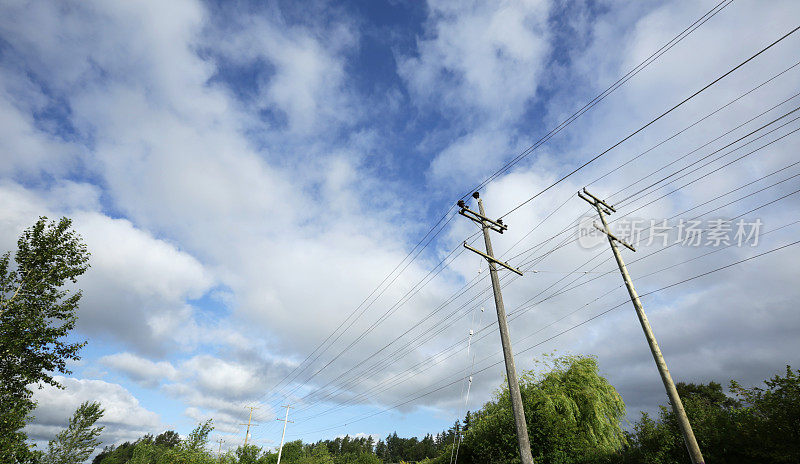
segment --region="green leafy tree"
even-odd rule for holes
[[[617,391],[598,372],[598,367],[595,358],[580,356],[564,356],[553,360],[543,373],[526,372],[519,378],[534,460],[538,463],[567,463],[590,459],[594,454],[620,449],[626,441],[620,423],[625,414],[625,406]],[[473,462],[514,463],[519,462],[516,434],[507,386],[496,393],[496,400],[486,404],[483,409],[471,416],[470,425],[460,450],[459,459],[462,463]]]
[[[25,230],[17,242],[17,250],[12,261],[10,251],[0,256],[0,379],[0,408],[3,412],[0,422],[0,462],[28,461],[32,458],[22,429],[35,405],[30,387],[37,384],[47,384],[60,387],[52,376],[57,373],[68,374],[66,361],[79,359],[78,353],[85,343],[70,343],[65,339],[75,325],[81,292],[67,290],[66,284],[75,282],[88,268],[89,254],[80,237],[71,228],[71,222],[67,217],[52,223],[42,216],[33,226]]]
[[[198,425],[179,446],[182,451],[191,452],[205,452],[207,447],[209,434],[214,430],[211,418],[205,422]]]
[[[723,462],[731,464],[762,463],[800,463],[800,371],[793,371],[788,365],[784,376],[778,375],[765,381],[765,387],[745,388],[731,380],[730,391],[734,396],[726,395],[719,383],[699,384],[688,384],[680,383],[676,385],[702,452],[707,462]],[[671,409],[662,404],[657,420],[645,414],[637,421],[629,438],[629,445],[623,452],[606,456],[596,462],[660,464],[676,464],[686,462],[688,456],[677,421]]]
[[[160,434],[156,437],[154,442],[156,445],[160,445],[168,447],[174,447],[180,445],[180,437],[178,433],[172,430],[168,430]]]
[[[104,411],[97,402],[83,402],[68,421],[68,427],[48,443],[48,449],[42,460],[43,464],[69,464],[80,463],[86,460],[100,443],[99,436],[104,427],[100,426],[96,427],[94,425],[102,416]]]
[[[749,389],[743,388],[736,382],[731,381],[731,389],[746,406],[747,413],[742,421],[743,440],[751,444],[749,456],[754,462],[795,463],[800,462],[800,370],[793,370],[787,364],[784,376],[777,375],[764,381],[766,388],[754,387]]]

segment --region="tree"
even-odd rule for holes
[[[68,422],[68,427],[48,443],[48,450],[43,459],[43,464],[69,464],[80,463],[87,459],[100,443],[98,438],[104,427],[94,427],[95,423],[102,417],[104,411],[96,401],[91,403],[87,401],[80,405]]]
[[[765,387],[745,388],[732,380],[729,389],[736,397],[727,396],[719,383],[699,384],[676,384],[682,400],[705,459],[709,462],[723,462],[733,464],[758,463],[800,463],[800,371],[794,371],[787,365],[784,376],[777,375],[765,381]],[[634,426],[634,433],[629,436],[629,445],[622,453],[615,456],[607,456],[603,462],[620,463],[676,463],[685,462],[687,458],[686,450],[678,424],[672,409],[661,405],[659,417],[655,420],[645,413]]]
[[[593,357],[565,356],[553,360],[548,366],[549,370],[538,374],[529,370],[520,377],[520,384],[534,461],[538,463],[562,463],[588,460],[596,453],[617,450],[623,446],[625,439],[620,423],[625,414],[625,406],[617,391],[599,374],[596,361]],[[495,401],[490,402],[470,418],[470,426],[464,437],[459,457],[460,462],[473,462],[514,463],[519,461],[516,435],[507,385],[497,392]]]
[[[747,389],[732,380],[731,389],[747,407],[748,414],[743,422],[745,434],[745,441],[752,443],[750,457],[753,461],[781,463],[800,463],[800,370],[793,370],[788,364],[785,369],[785,376],[776,375],[770,379],[765,380],[766,388],[754,387]]]
[[[208,441],[208,436],[213,429],[212,420],[208,419],[207,421],[198,425],[189,435],[186,440],[182,442],[180,448],[185,451],[196,452],[200,452],[205,451]]]
[[[315,445],[311,452],[311,458],[310,462],[317,464],[333,464],[334,462],[333,458],[330,455],[328,448],[324,444],[320,443]]]
[[[87,270],[89,254],[80,237],[71,228],[71,220],[63,218],[57,222],[49,222],[42,216],[33,226],[25,230],[17,242],[17,249],[12,263],[10,251],[0,256],[0,354],[0,408],[4,412],[0,424],[0,462],[29,461],[31,453],[25,443],[26,437],[22,429],[35,406],[29,386],[37,384],[47,384],[60,387],[53,377],[56,373],[70,374],[65,362],[79,359],[78,352],[86,342],[68,343],[66,335],[73,329],[77,319],[76,313],[81,295],[80,290],[70,291],[64,287],[69,282],[73,283]]]
[[[168,430],[158,435],[155,439],[155,445],[162,445],[168,447],[174,447],[180,444],[180,437],[178,433],[172,430]]]
[[[235,452],[238,464],[256,464],[261,454],[261,448],[254,445],[244,445],[238,447]]]

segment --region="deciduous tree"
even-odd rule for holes
[[[80,405],[68,422],[67,428],[58,434],[48,445],[48,449],[42,460],[43,464],[72,464],[84,462],[101,443],[98,437],[104,428],[102,425],[95,428],[94,424],[102,417],[104,410],[100,408],[100,404],[96,402],[91,403],[87,401]]]
[[[78,353],[85,343],[67,341],[66,337],[75,326],[81,291],[66,287],[87,270],[89,254],[79,235],[71,227],[71,222],[67,217],[52,223],[42,216],[33,226],[25,230],[17,242],[17,250],[12,261],[10,251],[0,256],[0,379],[0,408],[3,412],[0,422],[0,462],[24,461],[31,458],[23,428],[34,405],[31,387],[38,384],[48,384],[59,387],[53,376],[57,373],[68,374],[67,361],[79,359]]]

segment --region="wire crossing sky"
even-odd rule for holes
[[[115,444],[172,428],[185,435],[199,421],[214,419],[213,441],[241,445],[252,405],[252,443],[273,448],[280,439],[283,404],[293,406],[286,438],[313,441],[340,435],[384,437],[435,434],[487,401],[505,379],[486,263],[461,245],[479,246],[479,229],[457,218],[456,202],[479,190],[489,217],[503,219],[509,230],[492,238],[497,256],[525,274],[500,273],[518,371],[534,369],[548,352],[595,355],[603,375],[619,390],[632,417],[665,401],[664,393],[611,254],[591,233],[596,216],[575,194],[584,186],[616,208],[608,226],[636,247],[624,257],[676,381],[753,383],[800,359],[797,246],[800,166],[797,155],[800,84],[798,2],[677,1],[659,2],[517,0],[506,2],[239,2],[189,0],[134,2],[13,0],[0,6],[0,233],[4,250],[13,250],[19,233],[40,217],[70,216],[92,253],[91,268],[78,285],[84,292],[74,339],[89,341],[60,390],[45,387],[34,394],[40,406],[26,433],[45,444],[82,400],[100,399],[106,409],[104,444]]]

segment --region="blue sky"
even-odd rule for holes
[[[78,284],[85,294],[74,339],[89,341],[62,390],[37,390],[40,407],[28,433],[39,443],[51,437],[81,400],[98,399],[106,408],[106,443],[111,444],[172,428],[185,434],[199,421],[214,418],[214,436],[235,447],[243,438],[248,405],[258,405],[254,442],[271,448],[280,437],[280,405],[295,405],[287,437],[311,441],[345,434],[418,435],[438,432],[487,401],[503,380],[502,365],[483,369],[501,359],[483,262],[459,246],[476,228],[450,208],[458,199],[713,8],[716,2],[450,2],[201,2],[32,2],[13,0],[0,6],[0,244],[11,250],[18,234],[40,215],[71,217],[92,252],[92,268]],[[772,230],[758,244],[726,248],[674,246],[641,260],[647,245],[629,259],[641,294],[789,243],[797,232],[796,124],[794,120],[735,152],[703,165],[702,157],[797,107],[800,67],[794,67],[800,38],[791,36],[635,137],[506,217],[510,232],[495,238],[495,252],[529,271],[523,278],[503,280],[519,370],[534,369],[544,352],[592,354],[628,404],[631,419],[666,400],[636,320],[627,305],[547,342],[540,342],[626,299],[615,271],[609,249],[569,243],[550,254],[541,254],[578,232],[577,222],[588,210],[574,194],[583,185],[619,204],[622,218],[689,220],[710,209],[705,219],[742,217]],[[770,5],[732,2],[579,119],[481,190],[491,217],[505,213],[795,27],[798,4],[788,1]],[[649,296],[645,304],[676,380],[698,382],[735,378],[752,385],[798,359],[797,260],[791,247]],[[310,367],[300,363],[356,308],[361,315]],[[443,229],[411,263],[402,260],[448,210]],[[466,338],[471,328],[477,335],[470,347],[478,371],[467,399],[458,378],[471,368]],[[674,177],[626,200],[640,186],[678,169]],[[730,165],[727,161],[767,142],[772,144]],[[584,282],[580,290],[553,295],[568,282]],[[447,266],[428,280],[429,271],[449,255]],[[545,300],[525,312],[518,308],[531,298]],[[379,353],[385,344],[414,326],[410,334]],[[404,373],[415,365],[430,367],[411,376]],[[563,229],[570,233],[535,247]],[[372,370],[365,367],[400,348]],[[403,379],[387,390],[380,382]]]

